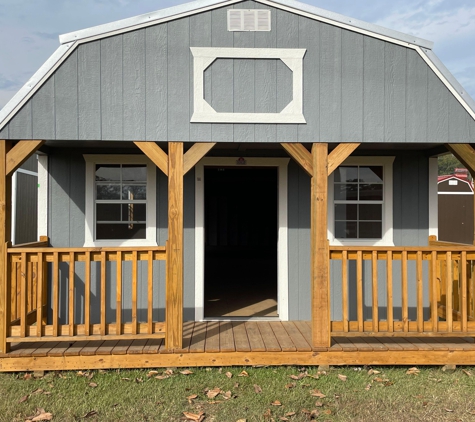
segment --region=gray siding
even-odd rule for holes
[[[233,142],[418,142],[442,143],[451,142],[473,142],[475,138],[475,122],[414,50],[319,22],[272,7],[272,32],[228,32],[226,25],[226,7],[189,17],[80,45],[0,133],[2,137],[13,139],[194,141]],[[285,124],[270,125],[189,123],[193,108],[193,59],[189,49],[193,46],[264,48],[307,48],[304,60],[304,113],[307,123],[295,125]],[[206,96],[217,109],[237,112],[282,109],[288,102],[292,85],[288,83],[288,69],[276,62],[261,60],[217,60],[206,73]],[[232,6],[236,8],[268,8],[251,0]]]

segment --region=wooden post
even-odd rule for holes
[[[329,249],[327,235],[328,189],[328,143],[314,143],[312,147],[313,175],[311,183],[311,250],[312,304],[312,322],[313,344],[314,349],[325,349],[331,346],[330,319],[330,296],[329,273]]]
[[[166,324],[166,347],[169,349],[182,349],[183,325],[183,170],[184,166],[183,153],[183,142],[170,142],[168,154],[168,239],[167,262],[166,303],[165,310],[166,316],[165,320]]]
[[[11,228],[11,176],[7,176],[6,165],[7,154],[11,148],[11,141],[0,140],[0,353],[8,353],[10,345],[7,341],[9,320],[11,315],[9,307],[10,301],[9,288],[8,284],[9,280],[8,273],[9,275],[6,248],[6,243],[10,240]]]

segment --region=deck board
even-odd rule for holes
[[[273,321],[269,323],[276,337],[283,352],[292,352],[297,350],[297,349],[281,322]]]
[[[155,338],[156,339],[149,339],[146,344],[143,351],[144,354],[157,354],[159,349],[161,345],[164,340]]]
[[[63,356],[66,350],[71,346],[71,342],[62,342],[48,352],[48,356],[54,357],[58,357]]]
[[[192,321],[188,321],[183,323],[183,337],[182,348],[180,349],[176,349],[175,353],[189,353],[189,348],[191,343],[193,330],[194,326],[194,322]]]
[[[104,342],[105,341],[99,340],[89,341],[88,343],[80,352],[81,357],[82,356],[91,356],[95,355],[97,350]]]
[[[246,330],[249,342],[250,348],[253,352],[265,352],[266,348],[259,330],[257,322],[246,322],[245,325]]]
[[[206,323],[198,324],[198,323],[194,325],[190,346],[189,349],[190,353],[204,353],[205,349],[206,329]]]
[[[297,350],[303,352],[312,350],[312,348],[298,329],[293,322],[287,321],[282,323],[283,327],[287,332]]]
[[[312,333],[311,328],[307,321],[293,321],[294,324],[300,332],[310,347],[312,344]]]
[[[219,321],[210,322],[207,322],[206,329],[205,353],[214,353],[220,351],[219,336]]]
[[[127,354],[143,354],[143,350],[148,340],[146,339],[136,339],[138,340],[134,340],[131,345],[127,351]]]
[[[105,341],[97,350],[96,353],[98,355],[109,355],[111,354],[113,349],[117,344],[119,340],[113,340],[109,341]]]
[[[282,350],[269,323],[264,321],[259,323],[259,330],[262,336],[263,341],[267,352],[278,352],[282,351]]]
[[[230,322],[220,322],[219,330],[220,352],[227,353],[234,352],[235,350],[234,338],[233,334],[232,325]]]
[[[236,351],[239,352],[247,352],[251,351],[244,322],[232,322],[234,336]]]
[[[88,341],[80,341],[73,343],[73,344],[68,350],[64,352],[64,356],[79,356],[81,350],[87,345]]]
[[[120,340],[117,344],[112,350],[112,354],[115,355],[124,355],[126,354],[128,349],[132,343],[132,341],[130,340]]]
[[[349,338],[339,337],[338,338],[334,338],[334,342],[340,346],[343,352],[354,352],[358,351],[357,347],[355,346],[353,342],[351,342]],[[335,348],[331,347],[329,352],[335,352],[338,350]]]

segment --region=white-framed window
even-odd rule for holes
[[[348,157],[333,173],[329,178],[328,198],[329,202],[328,217],[328,235],[331,245],[352,245],[393,246],[393,165],[394,157]]]
[[[147,157],[138,155],[83,155],[86,162],[86,211],[85,246],[156,246],[156,167]]]

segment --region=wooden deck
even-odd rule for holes
[[[54,370],[108,368],[138,368],[180,366],[274,365],[294,364],[301,365],[336,365],[389,364],[411,365],[420,364],[475,364],[475,344],[472,338],[398,337],[361,337],[333,338],[331,348],[313,351],[311,347],[311,324],[305,321],[283,322],[259,322],[185,322],[184,327],[184,337],[183,348],[172,352],[166,350],[163,339],[105,340],[20,343],[12,346],[11,352],[0,356],[0,371]]]

